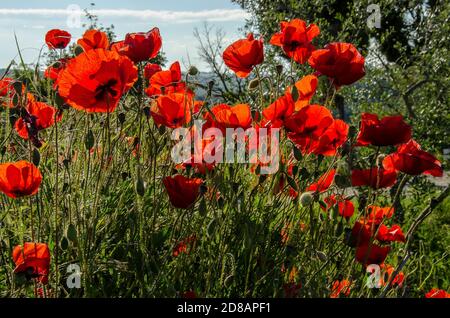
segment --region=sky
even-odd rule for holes
[[[45,32],[54,28],[64,29],[71,33],[73,41],[81,37],[84,31],[81,25],[86,21],[85,16],[78,11],[90,7],[90,2],[95,2],[94,13],[99,16],[99,23],[105,26],[114,25],[118,40],[123,39],[126,33],[133,32],[145,32],[156,26],[159,27],[163,40],[163,50],[166,54],[169,64],[178,59],[182,65],[192,64],[204,71],[208,69],[206,65],[199,60],[197,52],[198,45],[193,33],[195,27],[201,28],[205,22],[221,29],[226,33],[225,41],[226,45],[243,36],[240,30],[244,25],[247,14],[229,0],[128,0],[124,1],[100,0],[95,1],[73,0],[64,0],[8,1],[0,0],[0,68],[5,68],[14,59],[18,60],[17,52],[14,36],[16,34],[22,55],[26,63],[36,63],[41,48],[47,49],[44,45]]]

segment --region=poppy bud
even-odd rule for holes
[[[248,85],[248,90],[251,91],[252,91],[258,88],[260,83],[259,79],[254,79],[250,81]]]
[[[277,65],[276,66],[276,71],[277,75],[281,75],[283,71],[283,65],[279,64]]]
[[[311,192],[304,192],[300,197],[300,204],[304,207],[308,206],[312,203],[313,199]]]
[[[198,70],[195,66],[191,66],[188,71],[188,73],[190,76],[194,76],[198,74]]]
[[[320,251],[316,251],[316,254],[320,261],[325,262],[326,262],[328,258],[327,257],[327,256],[324,252]]]
[[[211,90],[215,84],[214,80],[212,80],[208,82],[208,89],[210,89]]]

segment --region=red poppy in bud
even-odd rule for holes
[[[146,61],[155,58],[158,54],[161,48],[162,44],[162,40],[160,34],[159,29],[155,27],[147,33],[130,33],[126,35],[125,40],[117,43],[114,43],[110,49],[115,50],[120,54],[129,57],[132,61],[136,63]]]
[[[320,30],[318,26],[314,24],[307,26],[305,21],[298,19],[294,19],[290,21],[282,21],[280,24],[281,32],[274,34],[269,42],[273,45],[281,47],[286,55],[298,63],[302,64],[306,62],[315,48],[311,43],[314,38],[320,34]]]
[[[300,80],[296,82],[294,86],[296,87],[298,94],[298,98],[295,102],[295,112],[306,106],[310,104],[310,102],[314,95],[316,91],[318,84],[318,78],[314,75],[307,75]],[[286,94],[292,99],[292,87],[288,87]]]
[[[377,114],[363,113],[361,117],[360,131],[357,138],[356,146],[364,146],[368,145],[381,146],[387,146],[405,143],[411,139],[412,131],[411,126],[404,122],[402,116],[387,116],[379,120]]]
[[[10,107],[10,108],[14,107],[12,100],[15,94],[15,91],[13,87],[14,79],[5,77],[6,78],[1,79],[0,82],[0,106]]]
[[[255,40],[252,33],[249,33],[246,39],[242,39],[235,42],[226,48],[223,54],[223,58],[224,62],[229,68],[235,72],[238,77],[242,78],[246,78],[251,72],[255,66],[262,63],[264,59],[264,55],[263,40]]]
[[[181,93],[170,93],[167,95],[163,95],[159,96],[156,100],[152,102],[152,106],[150,110],[152,116],[155,123],[159,125],[163,125],[169,128],[174,128],[181,127],[186,123],[190,122],[191,118],[192,100],[188,95]]]
[[[146,90],[146,94],[151,97],[157,95],[165,94],[174,93],[186,92],[186,84],[181,81],[182,74],[179,62],[177,61],[172,64],[168,70],[156,72],[150,79],[149,87]],[[189,90],[188,93],[191,95],[193,95]]]
[[[338,280],[334,281],[332,288],[332,293],[330,294],[330,298],[339,298],[341,294],[347,296],[349,296],[351,291],[351,282],[345,279],[341,281]]]
[[[163,180],[164,185],[168,193],[170,202],[173,206],[177,208],[186,209],[192,206],[197,199],[200,193],[200,187],[204,181],[198,178],[194,178],[190,179],[185,177],[181,175],[177,175],[173,177],[165,177]]]
[[[332,124],[334,120],[330,111],[326,107],[318,105],[309,105],[302,108],[297,112],[293,113],[291,116],[286,119],[285,124],[286,129],[291,132],[297,134],[297,137],[302,137],[317,138],[321,136],[328,128]]]
[[[161,66],[157,64],[150,63],[146,65],[144,69],[144,77],[149,80],[150,80],[151,77],[158,72],[161,72],[162,70]]]
[[[273,127],[281,127],[286,118],[287,118],[293,114],[295,105],[290,97],[283,95],[270,105],[262,111],[262,114],[266,120],[270,121],[270,125]]]
[[[205,126],[216,127],[220,129],[233,128],[241,128],[246,129],[250,127],[252,122],[252,118],[250,108],[248,104],[238,104],[234,106],[230,106],[225,104],[220,104],[215,106],[211,110],[213,116],[208,112],[205,116],[207,123]]]
[[[77,44],[82,47],[84,51],[101,48],[102,49],[108,49],[110,44],[109,45],[109,40],[107,35],[106,33],[99,30],[98,30],[90,29],[92,30],[87,30],[84,34],[82,38],[77,41]]]
[[[42,176],[38,168],[30,162],[24,161],[19,161],[17,162],[0,164],[0,191],[12,198],[17,198],[36,194],[42,181]]]
[[[71,59],[66,58],[62,58],[52,64],[48,66],[44,73],[44,77],[50,79],[54,81],[56,81],[61,71],[64,70],[70,60]],[[56,86],[55,84],[54,87]]]
[[[307,189],[307,191],[318,192],[325,192],[331,185],[333,183],[336,172],[334,169],[327,172],[323,175],[314,183],[310,185]]]
[[[374,189],[387,188],[392,186],[396,183],[397,179],[397,174],[395,170],[389,170],[374,168],[370,168],[372,169],[353,170],[351,176],[352,186],[356,187],[361,186],[369,186]]]
[[[15,123],[15,128],[18,133],[22,138],[27,140],[29,137],[29,133],[33,134],[39,131],[50,127],[54,125],[55,121],[60,121],[62,117],[62,112],[57,114],[58,110],[57,109],[42,102],[38,102],[33,99],[29,100],[28,101],[26,109],[27,114],[19,118]]]
[[[54,29],[47,32],[45,37],[45,41],[49,48],[52,49],[63,49],[67,47],[71,40],[71,34],[63,30],[55,29]]]
[[[50,264],[50,252],[47,244],[43,243],[36,243],[26,242],[23,247],[20,245],[16,246],[13,250],[12,255],[13,260],[16,266],[13,273],[19,274],[23,273],[28,279],[35,278],[43,284],[47,284]]]
[[[383,224],[381,224],[379,228],[376,236],[377,240],[383,243],[390,242],[405,242],[405,237],[399,225],[394,225],[390,228],[389,228]]]
[[[386,157],[383,161],[383,167],[386,169],[392,169],[403,172],[410,175],[418,175],[422,174],[431,175],[437,177],[441,177],[443,174],[443,169],[441,163],[431,154],[422,150],[419,144],[413,140],[410,140],[409,142],[403,145],[399,146],[396,152]]]
[[[368,219],[369,220],[377,224],[381,224],[384,219],[390,218],[393,216],[394,212],[394,208],[392,207],[384,207],[372,206],[368,206],[367,209],[369,214]]]
[[[352,44],[339,42],[337,43],[330,43],[325,48],[314,51],[308,61],[311,67],[317,71],[322,75],[329,77],[332,82],[337,88],[344,85],[349,85],[362,78],[365,74],[365,69],[364,67],[365,59]]]
[[[425,297],[428,298],[450,298],[450,293],[448,293],[444,290],[441,290],[434,288],[427,293],[426,293]]]
[[[69,105],[76,109],[88,112],[111,112],[116,108],[122,95],[130,89],[137,79],[137,68],[127,57],[121,56],[114,52],[102,49],[95,49],[83,53],[72,59],[64,70],[60,74],[57,81],[60,96],[64,98]]]
[[[356,250],[356,261],[364,265],[372,264],[376,264],[380,265],[384,262],[387,256],[390,251],[390,246],[381,246],[374,244],[365,244],[363,245],[359,245]]]

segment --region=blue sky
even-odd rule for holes
[[[163,49],[166,53],[169,63],[175,60],[187,63],[188,59],[204,71],[206,67],[197,57],[197,43],[193,35],[193,31],[195,27],[201,28],[205,21],[212,25],[222,28],[226,34],[226,40],[228,44],[242,36],[239,30],[245,23],[246,13],[228,0],[141,0],[115,1],[98,0],[96,1],[68,0],[57,1],[43,0],[38,1],[1,1],[0,6],[0,39],[2,46],[0,53],[0,68],[5,68],[13,58],[17,58],[17,51],[14,39],[14,32],[16,33],[24,58],[27,63],[35,62],[43,45],[46,31],[53,28],[60,28],[69,31],[75,40],[82,36],[84,30],[77,25],[77,15],[69,15],[68,8],[74,10],[77,5],[80,9],[89,8],[91,2],[95,2],[95,9],[99,17],[99,22],[106,26],[114,23],[118,39],[123,38],[126,33],[147,31],[155,26],[159,26],[163,39]],[[81,23],[85,22],[84,16],[81,16]]]

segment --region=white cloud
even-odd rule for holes
[[[221,22],[238,21],[244,21],[250,15],[241,9],[218,9],[194,11],[179,11],[157,10],[140,10],[118,9],[97,9],[89,11],[93,14],[103,17],[130,18],[146,19],[174,23],[189,23],[201,21]],[[77,15],[84,16],[84,10],[73,8],[69,9],[40,9],[26,8],[22,9],[18,8],[0,8],[0,15],[7,16],[15,15],[16,16],[64,16],[68,17]]]

